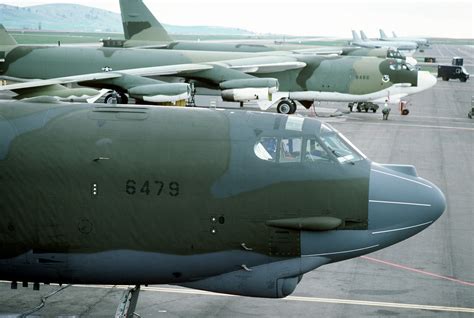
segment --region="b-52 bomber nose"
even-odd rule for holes
[[[369,229],[373,236],[378,237],[378,243],[381,247],[393,244],[409,237],[421,231],[430,225],[442,215],[446,208],[446,200],[442,192],[432,183],[417,176],[415,168],[411,166],[381,165],[373,163],[371,168],[369,192]]]
[[[418,71],[417,78],[417,85],[420,89],[421,90],[425,90],[430,88],[434,86],[437,82],[437,81],[436,77],[431,74],[430,72],[424,71]]]

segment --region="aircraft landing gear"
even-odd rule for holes
[[[377,104],[370,102],[355,102],[353,103],[349,103],[348,106],[351,112],[352,112],[354,106],[356,106],[356,108],[357,112],[361,112],[363,109],[366,113],[367,112],[370,110],[374,113],[376,113],[379,107]]]
[[[109,104],[128,104],[129,99],[128,98],[126,94],[122,92],[118,92],[114,91],[105,96],[104,103]]]
[[[116,312],[115,317],[118,318],[131,318],[135,316],[140,317],[135,311],[137,303],[140,290],[140,285],[136,285],[134,288],[130,288],[126,291],[122,297],[119,305]]]
[[[278,113],[287,114],[292,114],[296,112],[296,107],[297,109],[296,103],[292,100],[288,99],[284,99],[280,101],[277,106],[277,111]]]

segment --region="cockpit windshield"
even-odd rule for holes
[[[338,132],[325,124],[321,124],[319,133],[314,136],[302,137],[304,136],[286,137],[261,137],[254,146],[254,152],[257,157],[262,160],[286,164],[287,163],[292,163],[311,162],[316,164],[335,159],[341,164],[354,162],[366,159],[366,156],[363,154],[342,135]]]
[[[323,143],[326,147],[337,159],[340,163],[360,161],[367,157],[363,154],[354,146],[341,134],[325,125],[326,124],[322,124],[320,132],[320,138]]]
[[[413,66],[404,62],[398,60],[395,62],[391,62],[390,65],[390,69],[395,70],[407,70],[412,71],[417,70]]]
[[[396,50],[390,49],[389,51],[388,49],[388,54],[386,55],[390,58],[404,59],[402,58],[404,58],[400,52]]]

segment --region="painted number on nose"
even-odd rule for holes
[[[169,182],[161,181],[152,181],[146,180],[143,182],[138,182],[132,179],[126,180],[125,188],[125,192],[129,195],[152,195],[159,196],[166,195],[174,197],[179,196],[180,192],[180,186],[178,182],[174,181]]]

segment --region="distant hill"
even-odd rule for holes
[[[51,4],[26,7],[20,7],[5,5],[0,5],[0,20],[7,29],[41,30],[60,31],[97,32],[122,32],[120,15],[108,11],[75,4]]]
[[[28,30],[64,31],[83,32],[123,32],[120,15],[116,13],[104,10],[76,4],[50,4],[25,7],[18,7],[4,4],[0,4],[0,21],[7,29]],[[242,29],[207,26],[185,26],[163,25],[172,34],[213,35],[253,35],[254,33]]]

